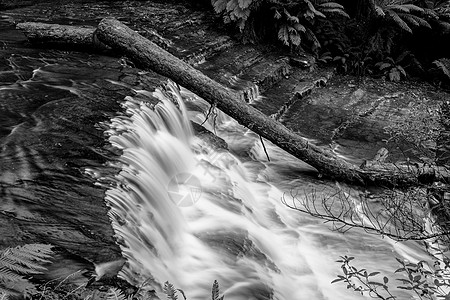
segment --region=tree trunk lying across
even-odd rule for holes
[[[16,28],[22,30],[29,41],[35,44],[47,46],[60,46],[65,48],[78,49],[101,50],[108,50],[110,48],[102,43],[96,38],[95,33],[96,28],[88,26],[84,27],[66,25],[50,24],[34,22],[26,22],[17,24]]]
[[[162,49],[117,20],[110,18],[101,20],[96,33],[100,41],[126,55],[135,62],[137,66],[152,70],[175,81],[204,99],[232,117],[240,123],[296,157],[316,168],[322,175],[347,182],[361,184],[400,185],[407,185],[416,184],[421,182],[446,181],[450,178],[449,173],[445,168],[435,166],[429,167],[415,165],[371,164],[367,167],[360,167],[349,163],[329,151],[314,145],[276,121],[246,103],[239,100],[238,94],[222,86],[191,66]]]

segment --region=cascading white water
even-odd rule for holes
[[[167,281],[184,290],[189,299],[209,299],[212,282],[217,279],[227,299],[361,299],[361,295],[346,290],[345,285],[329,284],[340,273],[339,266],[335,261],[340,255],[354,255],[369,270],[382,272],[388,275],[396,268],[394,256],[416,260],[425,258],[427,254],[414,243],[394,243],[390,240],[356,231],[343,234],[331,231],[329,226],[316,219],[288,208],[280,201],[284,193],[292,190],[307,191],[313,189],[326,193],[332,188],[321,182],[314,182],[303,174],[310,171],[310,167],[269,143],[265,143],[272,161],[268,162],[257,136],[221,113],[216,120],[204,124],[228,142],[229,150],[214,150],[205,142],[193,136],[189,118],[200,123],[204,121],[203,111],[207,111],[207,105],[201,100],[191,95],[189,105],[200,109],[187,112],[176,89],[172,89],[173,96],[178,99],[178,108],[159,91],[154,95],[162,101],[154,109],[127,96],[125,104],[127,111],[125,115],[113,119],[110,124],[109,137],[111,144],[123,151],[120,161],[121,172],[115,178],[116,184],[107,191],[106,200],[111,208],[111,219],[128,263],[120,275],[137,285],[150,278],[154,288],[161,291],[160,285]],[[200,181],[200,192],[196,194],[195,204],[178,206],[169,194],[173,180],[179,174],[189,174]],[[186,184],[179,182],[178,191],[192,192]],[[404,294],[406,300],[412,297]]]

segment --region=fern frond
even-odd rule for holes
[[[6,257],[0,257],[0,270],[3,269],[7,269],[15,272],[18,273],[26,275],[27,274],[35,274],[42,273],[33,267],[39,267],[41,271],[46,269],[45,268],[41,266],[34,264],[30,261],[24,259],[20,260],[16,259],[10,259]]]
[[[0,300],[9,300],[9,294],[6,292],[2,291],[1,286],[0,289]]]
[[[166,281],[164,285],[163,291],[166,295],[169,300],[178,300],[177,291],[173,285],[167,281]]]
[[[398,14],[392,11],[388,11],[388,14],[390,17],[396,24],[398,26],[402,29],[410,33],[412,33],[412,30],[404,20],[402,20]]]
[[[22,279],[24,278],[19,274],[8,268],[4,267],[0,267],[0,283],[4,281],[18,281]]]
[[[409,13],[410,11],[411,10],[403,5],[390,5],[387,7],[390,11],[391,10],[396,12]]]
[[[242,9],[245,9],[249,7],[253,1],[254,0],[238,0],[239,7]]]
[[[299,23],[294,24],[293,26],[297,31],[298,32],[304,32],[306,31],[306,27]]]
[[[239,0],[228,0],[227,4],[226,5],[226,10],[229,12],[233,12],[238,6],[239,8],[238,1]]]
[[[306,32],[305,33],[308,40],[312,42],[314,47],[316,48],[320,48],[321,46],[320,42],[319,41],[313,31],[308,28],[306,28]]]
[[[409,20],[407,21],[412,22],[413,19],[418,25],[418,26],[423,27],[425,27],[431,29],[431,26],[429,22],[428,22],[424,19],[418,16],[410,14],[408,14],[404,16],[401,17],[405,19],[405,20]]]
[[[107,293],[106,298],[108,300],[126,300],[126,297],[120,289],[116,288],[110,288]]]
[[[295,31],[295,33],[291,33],[289,36],[290,43],[295,46],[299,46],[301,43],[301,38],[299,34]]]
[[[322,3],[317,6],[320,8],[324,8],[324,9],[328,8],[333,9],[339,9],[344,10],[344,7],[342,5],[335,2],[324,2],[326,3]]]
[[[49,259],[50,259],[54,253],[51,249],[53,248],[53,246],[45,244],[25,244],[27,245],[19,246],[14,248],[10,248],[6,250],[8,252],[15,256],[22,257],[39,261],[45,262],[49,262],[48,258]]]
[[[286,25],[282,25],[279,30],[278,33],[278,38],[284,45],[289,46],[289,35],[288,30]]]
[[[439,26],[444,30],[442,31],[446,31],[446,32],[450,31],[450,24],[449,22],[441,21],[437,23],[439,24]]]
[[[315,8],[313,4],[308,0],[304,0],[307,4],[310,11],[315,15],[321,17],[326,18],[326,16]]]
[[[346,18],[350,18],[350,16],[344,11],[340,9],[322,9],[322,12],[326,14],[333,14],[342,16]]]
[[[420,13],[424,12],[424,9],[416,5],[412,4],[403,4],[402,6],[408,9],[409,9],[410,12],[420,12]]]
[[[215,12],[217,13],[221,13],[224,12],[227,6],[227,0],[212,0],[212,4]]]
[[[220,290],[219,285],[217,280],[215,280],[212,287],[212,295],[211,299],[214,300],[223,300],[224,298],[224,296],[221,296],[220,298]]]
[[[438,14],[435,10],[426,8],[424,8],[423,11],[423,15],[427,16],[427,17],[435,19],[439,19],[439,15]]]
[[[0,251],[0,292],[12,294],[19,292],[21,293],[32,292],[36,290],[33,284],[32,284],[22,276],[26,275],[42,273],[46,268],[41,265],[43,263],[49,263],[53,252],[50,245],[40,244],[27,244],[27,245],[4,249],[5,250]]]
[[[375,7],[375,11],[379,17],[383,17],[385,16],[385,12],[384,11],[380,6],[376,5]]]

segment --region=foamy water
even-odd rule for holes
[[[367,268],[370,272],[379,271],[388,276],[398,267],[395,257],[415,262],[428,256],[419,244],[413,242],[401,243],[356,230],[343,234],[331,230],[331,226],[317,219],[286,207],[281,200],[285,194],[296,190],[300,196],[313,190],[320,194],[326,195],[335,189],[335,185],[313,180],[306,175],[313,169],[266,141],[265,146],[271,161],[268,161],[259,137],[220,112],[215,120],[210,119],[205,126],[227,141],[230,150],[215,150],[206,142],[192,135],[189,119],[202,124],[205,118],[203,111],[208,111],[208,105],[191,94],[185,94],[189,107],[198,107],[188,112],[181,101],[176,106],[159,92],[154,95],[163,101],[154,108],[128,97],[125,104],[127,115],[114,118],[110,123],[109,140],[115,147],[124,150],[119,164],[122,170],[115,178],[116,185],[108,190],[106,200],[111,208],[110,216],[128,262],[120,276],[138,285],[147,280],[160,293],[163,282],[168,281],[184,291],[189,299],[209,299],[212,282],[217,279],[226,299],[361,299],[361,295],[347,290],[344,284],[330,284],[341,271],[335,260],[341,255],[356,256],[356,266]],[[170,195],[171,183],[178,174],[189,174],[200,182],[191,205],[177,205]],[[180,192],[193,192],[192,187],[181,182],[178,187]],[[413,299],[412,294],[396,291],[402,299]],[[182,99],[175,91],[174,98]]]

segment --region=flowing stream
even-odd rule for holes
[[[180,110],[158,90],[154,95],[163,101],[152,110],[148,104],[128,97],[125,103],[126,114],[113,119],[109,124],[109,141],[123,152],[120,161],[122,171],[115,178],[116,186],[108,190],[106,200],[110,203],[113,225],[123,240],[123,250],[129,262],[121,273],[123,277],[137,284],[152,279],[154,285],[167,281],[184,290],[189,299],[204,299],[208,297],[213,280],[218,280],[227,299],[360,299],[360,295],[345,290],[345,285],[330,285],[336,274],[340,274],[339,265],[334,261],[341,255],[356,256],[360,264],[369,270],[391,275],[395,268],[395,257],[416,262],[426,257],[426,253],[415,243],[396,243],[389,239],[363,233],[356,230],[343,234],[331,231],[331,227],[309,216],[287,208],[280,200],[294,189],[300,197],[306,193],[316,193],[318,197],[334,191],[335,187],[311,179],[308,175],[312,168],[265,141],[270,161],[268,161],[258,136],[247,130],[220,112],[208,119],[207,127],[226,140],[230,149],[214,149],[207,143],[193,136],[189,124],[189,119],[200,123],[204,121],[208,105],[202,100],[186,92],[187,104],[192,110],[187,111],[183,102],[179,101]],[[183,98],[175,92],[175,98]]]
[[[90,262],[114,260],[120,257],[113,241],[106,210],[99,202],[106,200],[113,226],[128,262],[120,275],[136,284],[149,279],[159,294],[164,281],[168,281],[184,291],[189,299],[206,299],[210,297],[212,282],[217,279],[226,299],[361,299],[361,295],[347,290],[344,283],[329,284],[341,271],[337,260],[341,255],[356,256],[355,265],[390,276],[398,266],[395,257],[415,262],[430,259],[421,244],[414,242],[397,242],[358,230],[341,233],[332,230],[332,226],[310,216],[288,208],[281,201],[293,191],[301,197],[315,193],[317,197],[328,195],[337,189],[334,183],[314,179],[311,168],[268,142],[264,142],[270,162],[267,158],[259,137],[217,111],[204,125],[226,141],[228,149],[221,148],[193,135],[189,120],[202,124],[209,106],[202,100],[183,90],[184,105],[180,101],[177,107],[159,92],[153,94],[144,88],[154,87],[163,82],[159,76],[120,65],[119,59],[92,55],[22,48],[17,45],[22,39],[6,22],[0,23],[0,29],[5,41],[0,64],[0,160],[2,246],[23,242],[48,242],[69,250],[78,258],[72,258],[71,264],[90,265],[82,257]],[[398,290],[393,282],[392,289],[402,299],[414,299],[413,294]],[[344,187],[357,202],[358,189]],[[153,108],[149,101],[155,97],[164,101]],[[107,134],[111,148],[105,140],[102,130]]]

